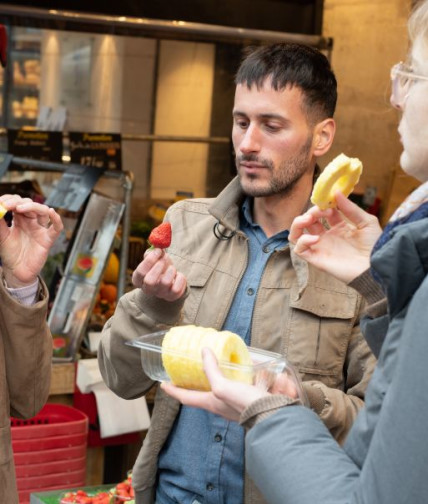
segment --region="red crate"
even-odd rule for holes
[[[78,471],[86,468],[86,456],[81,458],[61,460],[36,464],[32,464],[16,465],[16,478],[24,478],[68,472]]]
[[[12,444],[16,469],[16,479],[19,495],[19,502],[23,504],[29,502],[31,493],[74,487],[81,487],[85,485],[86,475],[86,461],[88,426],[88,416],[73,407],[59,404],[46,404],[36,416],[28,420],[12,418],[11,423]]]
[[[33,418],[24,420],[15,418],[11,419],[12,440],[19,440],[35,438],[43,438],[57,436],[85,433],[88,431],[88,417],[84,413],[77,409],[72,407],[60,404],[46,404],[38,414]]]
[[[56,449],[27,452],[15,452],[14,454],[15,466],[24,465],[39,464],[72,459],[80,459],[86,457],[87,447],[86,443],[80,445]]]
[[[66,472],[54,474],[30,477],[22,478],[17,478],[16,480],[18,491],[30,489],[34,491],[48,490],[53,486],[61,485],[64,488],[79,486],[85,486],[86,471],[85,467],[77,471]]]
[[[66,448],[74,446],[78,446],[86,443],[87,437],[86,432],[81,434],[77,434],[60,436],[55,436],[43,438],[16,440],[16,442],[12,436],[12,446],[14,452],[26,452],[46,450],[61,448]]]

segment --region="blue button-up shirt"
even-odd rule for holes
[[[227,504],[243,504],[244,450],[244,429],[237,423],[227,421],[221,417],[200,409],[182,406],[167,441],[160,454],[158,466],[159,470],[156,504]],[[277,249],[284,248],[288,242],[288,231],[283,231],[267,239],[261,227],[253,222],[251,211],[252,199],[247,198],[243,204],[240,219],[240,229],[248,236],[249,255],[247,268],[241,280],[223,328],[239,334],[247,344],[251,344],[251,329],[252,315],[259,285],[265,266],[271,254]]]

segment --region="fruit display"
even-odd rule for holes
[[[103,276],[103,281],[106,283],[116,284],[118,282],[119,272],[119,258],[113,251],[110,255],[105,268]]]
[[[81,489],[74,491],[65,492],[59,499],[59,504],[67,504],[71,503],[76,504],[135,504],[134,495],[134,491],[132,485],[132,475],[129,475],[126,479],[116,485],[107,491],[103,490],[96,492],[87,492],[83,489]]]
[[[329,163],[318,178],[314,186],[311,197],[311,202],[323,210],[329,208],[334,208],[336,205],[335,191],[340,190],[347,198],[358,182],[363,169],[361,161],[357,158],[350,158],[342,153]]]
[[[98,293],[93,311],[93,314],[102,316],[106,320],[112,316],[116,307],[118,290],[116,285],[111,283],[107,283],[103,281],[100,285],[100,288]]]
[[[62,504],[74,503],[75,504],[111,504],[111,497],[110,493],[106,492],[100,492],[93,495],[89,494],[83,490],[78,490],[75,492],[66,492],[60,499],[59,503]]]
[[[162,343],[162,359],[165,370],[174,384],[181,387],[202,390],[210,390],[210,385],[203,369],[201,354],[202,348],[209,347],[215,354],[219,362],[235,364],[246,366],[252,366],[252,361],[248,348],[242,338],[236,334],[229,331],[218,331],[212,328],[207,328],[190,325],[173,327],[166,333]],[[251,375],[247,374],[241,370],[232,368],[223,371],[228,378],[251,383]]]
[[[119,483],[113,488],[110,490],[111,498],[110,504],[121,504],[125,502],[128,504],[134,504],[134,490],[132,486],[132,475],[129,475],[125,480]]]
[[[164,222],[153,229],[150,234],[148,240],[151,246],[153,247],[162,249],[170,247],[172,236],[172,230],[170,222]]]

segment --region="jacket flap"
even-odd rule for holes
[[[200,263],[193,263],[190,270],[189,274],[187,276],[187,281],[189,286],[194,287],[203,287],[206,283],[210,276],[213,270],[213,268],[207,265]]]
[[[312,313],[317,316],[325,318],[350,319],[354,318],[356,312],[357,294],[349,288],[345,292],[341,291],[328,290],[309,284],[300,294],[298,286],[293,286],[291,293],[290,306],[293,308],[303,310]]]

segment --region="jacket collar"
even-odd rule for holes
[[[239,230],[239,214],[240,206],[245,198],[244,194],[242,191],[238,177],[236,176],[219,194],[213,201],[208,210],[211,215],[228,231],[235,232]]]
[[[384,289],[387,293],[391,315],[397,314],[407,303],[410,298],[427,276],[428,272],[428,249],[425,245],[428,241],[428,217],[400,225],[393,229],[391,239],[372,255],[371,260],[372,267],[381,280]]]
[[[236,176],[219,194],[213,201],[209,208],[210,214],[225,228],[228,233],[239,231],[239,215],[240,207],[244,200],[245,196],[240,185],[239,178]],[[309,280],[311,270],[306,261],[295,254],[293,250],[294,246],[290,243],[290,250],[291,260],[297,276],[298,290],[299,296],[304,292]],[[309,201],[307,208],[311,205]]]

